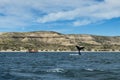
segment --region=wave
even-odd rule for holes
[[[47,70],[47,72],[51,72],[60,73],[64,72],[65,70],[61,68],[54,68],[56,69],[51,69]]]
[[[95,69],[88,68],[84,70],[90,71],[94,71]]]
[[[76,68],[78,69],[73,68],[75,69],[71,68],[73,69],[69,68],[69,69],[64,68],[60,68],[44,69],[39,69],[41,68],[31,71],[29,71],[25,72],[27,71],[22,71],[14,70],[10,72],[6,73],[1,77],[4,79],[9,79],[14,80],[14,79],[16,80],[20,78],[24,78],[20,80],[22,80],[31,79],[29,80],[34,80],[35,77],[36,79],[37,80],[41,79],[39,78],[43,79],[45,78],[47,80],[53,80],[55,76],[56,80],[57,79],[61,77],[63,79],[78,79],[82,77],[83,78],[91,78],[91,77],[93,78],[95,76],[101,76],[106,77],[103,75],[115,75],[115,74],[110,72],[110,71],[103,70],[91,68],[82,68],[80,69]],[[93,80],[95,80],[94,78]],[[9,77],[6,77],[7,76]]]

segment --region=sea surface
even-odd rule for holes
[[[82,52],[82,55],[74,55],[72,54],[77,54],[77,52],[47,52],[33,53],[15,52],[1,52],[0,55],[0,80],[120,80],[120,52]]]

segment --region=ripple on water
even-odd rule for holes
[[[120,64],[119,66],[120,60],[120,54],[116,53],[108,53],[110,54],[104,53],[86,53],[80,56],[71,56],[67,54],[74,54],[73,52],[69,53],[38,53],[34,54],[18,53],[10,53],[0,54],[0,80],[120,80]]]

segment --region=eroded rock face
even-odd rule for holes
[[[71,43],[70,39],[68,37],[63,34],[62,34],[55,32],[45,32],[47,31],[43,32],[44,31],[40,32],[34,32],[26,33],[27,38],[26,36],[22,41],[25,41],[34,39],[38,41],[50,44],[56,44],[69,46],[67,45],[74,45],[74,43]]]
[[[76,44],[80,42],[90,44],[100,45],[100,43],[95,41],[94,37],[93,37],[90,35],[86,35],[82,34],[84,35],[68,35],[69,39],[73,40],[75,42],[73,43],[77,43]]]
[[[36,32],[22,32],[24,33],[17,32],[1,33],[0,34],[0,44],[7,44],[7,46],[11,46],[12,44],[12,46],[16,45],[14,46],[18,45],[19,48],[19,44],[22,48],[22,46],[27,47],[29,47],[29,45],[43,47],[41,46],[45,46],[49,44],[49,45],[51,48],[51,49],[56,47],[52,47],[52,45],[58,45],[60,47],[59,45],[64,46],[62,47],[67,46],[75,46],[75,45],[83,43],[86,44],[102,46],[103,44],[112,45],[120,45],[120,36],[113,37],[103,36],[90,35],[84,34],[72,34],[66,35],[68,34],[63,34],[51,31],[38,31]]]

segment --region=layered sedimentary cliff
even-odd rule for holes
[[[120,36],[116,36],[112,37],[108,36],[98,36],[94,35],[78,34],[63,34],[51,31],[37,31],[35,32],[14,32],[4,33],[0,33],[0,44],[1,50],[4,49],[8,50],[6,49],[18,50],[32,48],[37,48],[41,50],[59,50],[57,49],[62,50],[75,50],[74,46],[77,45],[82,45],[86,47],[86,49],[105,49],[103,50],[108,49],[115,49],[120,50]]]

